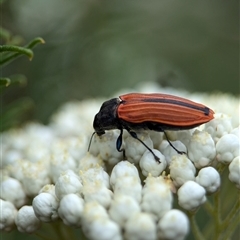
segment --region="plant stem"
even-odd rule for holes
[[[226,230],[223,236],[222,235],[222,239],[229,239],[240,222],[240,214],[239,216],[240,208],[240,199],[238,198],[235,203],[233,207],[230,212],[224,220],[221,226],[221,229],[226,229]]]
[[[189,217],[192,229],[192,230],[194,237],[195,240],[203,240],[205,239],[201,232],[200,231],[196,222],[195,217],[195,213],[188,212],[188,217]]]

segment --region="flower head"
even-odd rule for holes
[[[102,100],[89,100],[67,103],[52,116],[50,124],[45,126],[38,123],[30,123],[18,129],[13,129],[2,133],[2,151],[0,191],[0,202],[2,211],[0,215],[0,226],[2,231],[12,231],[16,226],[19,232],[34,233],[40,228],[42,222],[47,222],[50,229],[54,223],[57,219],[62,229],[66,225],[75,228],[80,228],[83,234],[90,240],[153,239],[184,239],[191,229],[196,234],[196,223],[193,217],[198,217],[196,209],[201,210],[203,204],[209,212],[208,218],[215,224],[224,223],[217,229],[224,231],[221,227],[231,225],[231,223],[239,220],[233,217],[214,221],[219,218],[218,213],[223,209],[215,209],[220,205],[211,203],[218,200],[223,194],[218,194],[224,186],[223,182],[234,187],[235,191],[240,188],[239,153],[240,144],[239,135],[239,121],[236,115],[236,109],[240,109],[238,99],[227,95],[221,95],[191,94],[179,91],[175,94],[201,102],[214,109],[216,113],[213,120],[195,129],[176,131],[157,132],[140,129],[136,132],[138,140],[124,130],[122,137],[121,152],[117,151],[116,146],[119,142],[119,129],[107,131],[101,136],[93,135],[90,151],[87,152],[90,137],[93,132],[92,121],[101,104]],[[144,87],[155,92],[171,92],[154,86]],[[237,202],[229,212],[231,217],[240,210]],[[234,200],[227,193],[223,201]],[[227,170],[230,181],[223,179],[227,174],[221,174]],[[159,158],[161,162],[157,162],[152,152]],[[226,232],[226,239],[230,237],[230,233]],[[214,200],[208,201],[213,194]]]

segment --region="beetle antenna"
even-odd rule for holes
[[[90,147],[92,140],[93,137],[96,132],[93,132],[93,134],[91,136],[88,148],[88,153],[90,149]]]
[[[144,145],[152,154],[157,162],[161,163],[160,158],[156,156],[154,152],[140,139],[138,138],[136,133],[132,131],[129,131],[130,135],[134,138],[136,139]]]
[[[163,131],[164,135],[165,135],[166,139],[171,147],[179,154],[185,154],[187,153],[183,151],[179,151],[176,147],[175,148],[169,139],[165,131]]]

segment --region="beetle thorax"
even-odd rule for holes
[[[105,130],[109,130],[118,128],[118,123],[117,112],[117,108],[120,102],[121,101],[117,98],[114,98],[103,103],[101,107],[99,112],[96,114],[94,119],[93,126],[95,130],[98,135],[101,135],[105,133]]]

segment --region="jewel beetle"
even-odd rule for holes
[[[178,153],[182,154],[183,152],[177,150],[171,143],[166,135],[165,130],[170,130],[175,131],[180,130],[191,129],[209,121],[214,118],[214,111],[202,104],[180,97],[168,94],[154,93],[147,94],[143,93],[131,93],[122,95],[118,98],[114,98],[104,102],[99,111],[95,116],[93,124],[94,132],[91,137],[88,149],[89,150],[92,138],[95,133],[99,136],[104,135],[106,130],[119,129],[120,133],[115,145],[118,151],[125,151],[121,149],[122,141],[123,129],[127,130],[131,136],[143,144],[153,155],[156,161],[160,162],[160,160],[154,153],[137,135],[136,130],[152,130],[164,133],[168,142]]]

